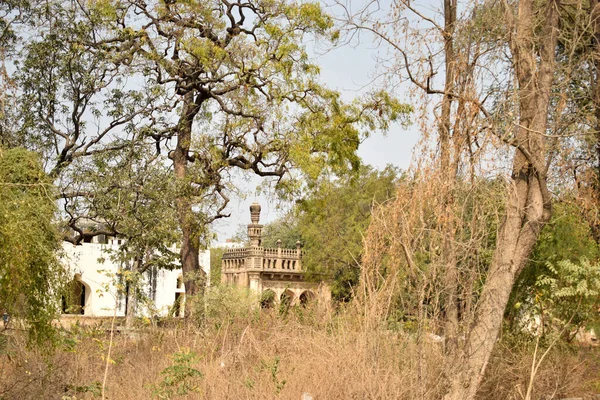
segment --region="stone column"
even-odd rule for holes
[[[260,273],[256,272],[252,272],[248,274],[249,278],[249,288],[257,293],[261,293],[262,291],[262,283],[260,277]]]

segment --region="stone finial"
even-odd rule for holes
[[[299,249],[301,248],[301,243],[302,242],[298,241],[296,243],[296,248]]]
[[[251,222],[254,224],[258,224],[258,223],[260,219],[261,206],[256,202],[254,202],[250,207],[251,218]]]
[[[278,239],[276,243],[277,243],[277,248],[281,248],[282,243],[281,239]]]

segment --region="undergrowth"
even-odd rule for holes
[[[258,310],[250,301],[225,304],[219,311],[218,300],[205,310],[204,321],[185,324],[180,320],[163,321],[156,326],[143,327],[133,331],[123,331],[115,335],[105,393],[108,399],[299,399],[306,393],[314,399],[411,399],[416,398],[439,399],[443,388],[443,347],[438,343],[380,325],[366,324],[351,310],[336,310],[318,307],[291,307],[287,314],[282,315],[275,310]],[[74,327],[61,331],[62,342],[52,355],[27,346],[26,338],[17,331],[0,332],[0,399],[54,399],[75,400],[100,398],[109,337],[106,326]],[[557,347],[542,367],[536,382],[534,399],[543,399],[581,396],[597,393],[600,388],[596,349],[567,348]],[[501,343],[496,349],[479,397],[483,399],[519,399],[527,379],[531,361],[531,345]]]

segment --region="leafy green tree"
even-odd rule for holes
[[[131,324],[135,311],[137,300],[144,297],[140,289],[143,274],[152,269],[172,269],[177,267],[176,263],[178,256],[173,250],[173,245],[180,240],[172,196],[174,189],[171,171],[166,165],[165,158],[156,154],[145,146],[132,146],[130,151],[113,154],[100,153],[94,156],[88,165],[81,165],[75,176],[77,181],[88,179],[84,188],[90,188],[94,196],[79,198],[77,206],[79,210],[85,210],[86,222],[93,221],[95,226],[95,233],[101,232],[123,238],[123,244],[114,250],[108,249],[109,257],[121,267],[121,285],[117,285],[128,296],[127,323]],[[69,217],[73,219],[81,217],[69,212]],[[68,224],[77,227],[80,222]]]
[[[53,222],[57,210],[54,198],[55,189],[42,167],[40,156],[21,148],[7,149],[0,148],[0,309],[6,309],[13,317],[25,320],[29,328],[31,340],[39,342],[52,338],[53,330],[51,322],[57,315],[62,284],[66,282],[64,269],[59,260],[60,237]]]
[[[322,180],[312,194],[298,203],[298,226],[304,242],[305,255],[303,263],[313,277],[328,277],[332,279],[332,296],[337,300],[346,301],[351,298],[353,288],[358,282],[362,254],[364,249],[363,242],[364,235],[370,223],[372,208],[394,197],[399,174],[397,170],[390,165],[380,172],[368,166],[363,166],[355,177],[351,175],[332,181]]]
[[[126,83],[128,66],[113,62],[113,56],[89,46],[99,32],[98,19],[75,4],[63,1],[49,1],[26,7],[24,2],[18,6],[21,25],[11,25],[20,45],[10,55],[13,72],[11,79],[15,91],[4,105],[9,111],[0,115],[3,138],[9,146],[23,146],[41,155],[44,168],[57,188],[57,195],[69,229],[64,229],[65,239],[77,244],[94,235],[116,233],[84,229],[80,222],[95,216],[87,214],[89,199],[97,199],[103,192],[102,187],[97,193],[90,182],[98,182],[104,171],[96,171],[88,167],[93,164],[92,157],[119,158],[119,154],[143,142],[153,121],[157,94]]]
[[[278,241],[281,241],[280,244],[283,248],[295,248],[298,241],[302,242],[302,236],[299,230],[297,212],[291,210],[281,217],[274,221],[265,225],[262,232],[262,247],[275,248],[278,246]]]
[[[542,335],[552,331],[561,334],[564,339],[569,342],[574,339],[581,328],[598,329],[600,322],[600,318],[598,314],[598,308],[600,304],[600,264],[592,262],[585,257],[575,262],[565,259],[552,264],[548,263],[546,267],[546,272],[537,277],[535,285],[536,287],[534,306],[535,315],[540,317]]]
[[[339,301],[348,301],[352,296],[352,289],[358,282],[363,250],[363,236],[370,223],[372,208],[394,197],[399,176],[398,170],[390,166],[381,171],[362,165],[356,174],[348,174],[335,179],[321,179],[305,198],[297,202],[293,210],[282,218],[265,226],[263,233],[263,243],[265,247],[275,247],[280,239],[283,247],[295,248],[297,240],[302,243],[304,250],[303,265],[307,270],[307,278],[312,279],[330,279],[333,298]]]
[[[175,201],[182,241],[180,257],[188,296],[196,294],[201,289],[190,277],[200,270],[198,256],[202,239],[206,239],[210,222],[224,217],[231,190],[231,170],[238,169],[264,177],[275,177],[281,186],[296,187],[291,180],[282,180],[293,166],[299,167],[312,179],[325,169],[342,170],[358,164],[356,152],[361,136],[377,128],[386,129],[390,121],[400,118],[410,110],[384,93],[373,94],[353,104],[343,104],[338,93],[317,83],[319,68],[311,62],[303,45],[309,37],[319,40],[334,40],[338,34],[333,28],[333,20],[315,3],[272,2],[267,0],[231,2],[225,0],[148,3],[136,0],[93,2],[88,12],[93,20],[101,21],[103,28],[94,43],[96,49],[110,55],[113,62],[133,66],[132,75],[152,91],[164,94],[161,104],[168,110],[163,119],[153,121],[152,131],[158,147],[174,148],[170,152],[178,190]]]

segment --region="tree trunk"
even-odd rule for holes
[[[125,321],[125,327],[129,328],[133,327],[134,323],[137,306],[137,288],[133,284],[128,284],[126,292],[127,303],[125,313],[126,314]]]
[[[510,4],[506,3],[507,24],[513,29],[510,44],[516,75],[519,85],[519,117],[513,145],[517,148],[513,161],[512,174],[507,196],[506,213],[498,233],[495,252],[475,314],[474,322],[468,333],[463,350],[464,365],[452,381],[445,400],[467,400],[474,399],[501,328],[505,309],[515,280],[524,267],[542,228],[551,217],[551,200],[546,181],[546,154],[543,134],[546,132],[550,93],[555,67],[555,52],[558,34],[559,0],[548,1],[545,12],[544,27],[538,42],[534,29],[534,0],[521,0],[515,20]],[[536,42],[540,44],[539,48],[535,47]]]
[[[137,306],[138,294],[138,277],[136,276],[139,270],[139,264],[140,262],[139,257],[135,257],[133,261],[129,276],[127,278],[126,291],[126,295],[125,326],[130,329],[134,323]]]
[[[193,209],[192,196],[190,192],[191,187],[188,175],[188,160],[192,134],[192,127],[194,119],[198,112],[201,104],[206,98],[199,93],[195,99],[193,92],[188,92],[184,97],[184,102],[181,116],[177,128],[177,144],[172,156],[174,164],[174,170],[178,188],[178,196],[176,200],[176,207],[182,235],[180,258],[186,295],[186,299],[201,293],[202,287],[199,283],[199,279],[202,272],[199,262],[199,231]],[[185,315],[190,316],[190,307],[186,307]]]
[[[596,121],[595,128],[596,174],[594,188],[593,199],[597,206],[600,201],[598,197],[600,190],[600,4],[598,0],[590,0],[590,7],[591,23],[593,35],[593,47],[592,51],[593,61],[593,68],[591,80],[593,94],[594,116]],[[593,236],[596,242],[600,244],[600,223],[596,214],[589,219]]]
[[[440,145],[440,157],[442,198],[442,231],[443,235],[442,244],[442,259],[444,263],[444,335],[446,339],[446,349],[449,354],[454,353],[459,327],[458,302],[459,278],[455,245],[456,223],[454,216],[454,192],[457,174],[457,161],[461,155],[457,152],[452,154],[451,142],[458,138],[452,137],[457,133],[451,131],[451,114],[453,99],[452,94],[454,90],[457,63],[454,45],[454,33],[457,14],[457,7],[456,0],[444,0],[444,15],[445,19],[444,36],[445,69],[446,77],[444,92],[441,107],[441,115],[439,127]]]

